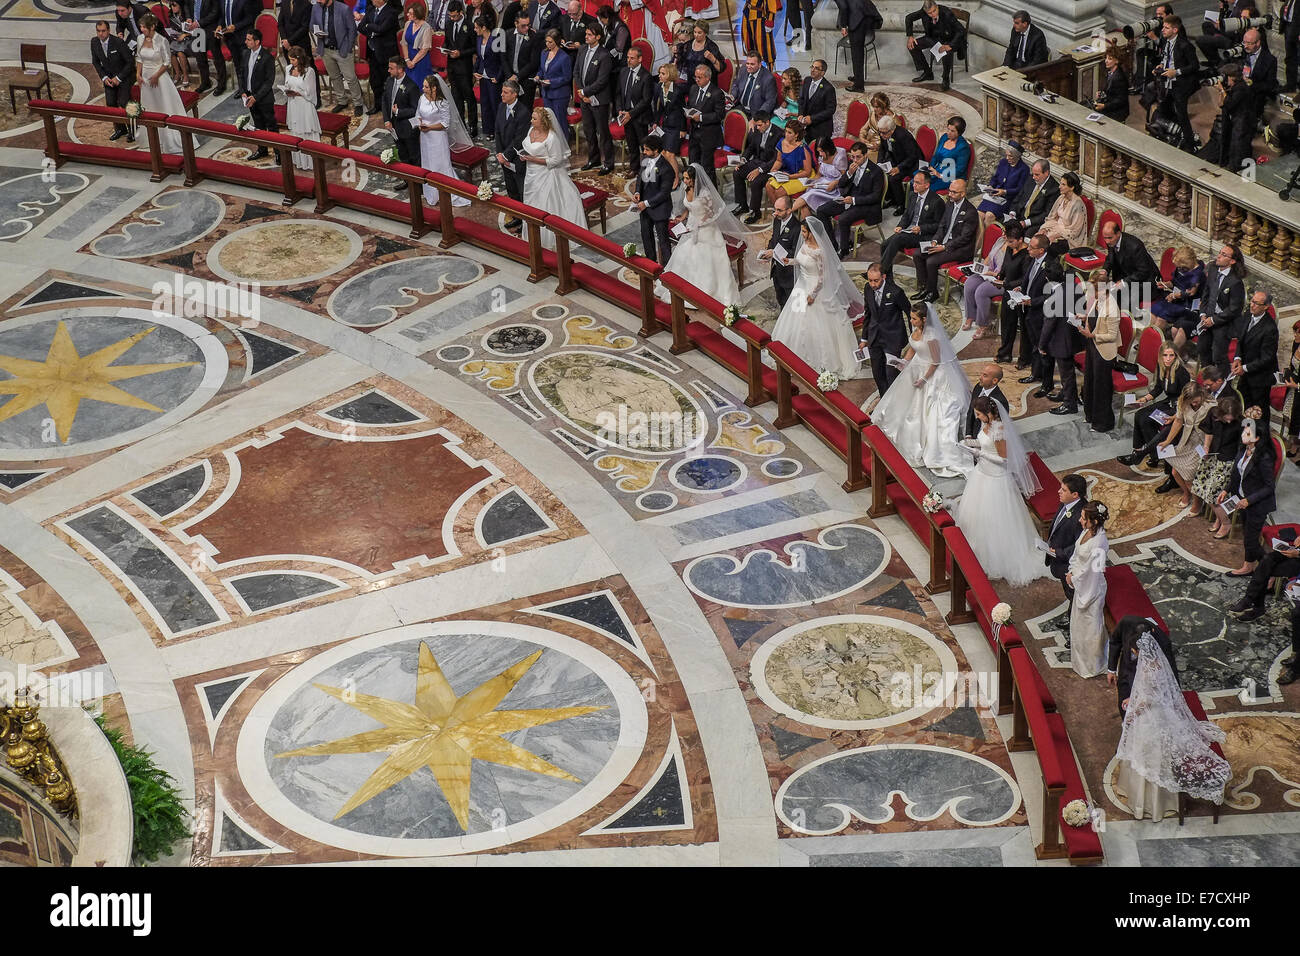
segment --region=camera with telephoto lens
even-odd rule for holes
[[[1183,143],[1183,129],[1178,123],[1168,118],[1154,115],[1148,122],[1146,126],[1146,132],[1154,138],[1181,150]]]
[[[1138,36],[1143,36],[1149,32],[1158,31],[1161,27],[1164,19],[1157,17],[1146,20],[1136,22],[1122,27],[1122,33],[1126,40],[1132,40]]]
[[[1021,89],[1027,92],[1031,92],[1047,103],[1055,103],[1057,98],[1057,94],[1047,90],[1043,82],[1040,81],[1036,82],[1025,82],[1021,84]]]
[[[1228,18],[1223,21],[1222,31],[1226,34],[1238,34],[1250,28],[1257,28],[1263,30],[1272,29],[1274,17],[1270,14],[1262,17],[1244,18]]]

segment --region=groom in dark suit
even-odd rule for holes
[[[102,20],[96,24],[96,38],[91,41],[92,64],[102,82],[105,98],[105,105],[112,107],[125,107],[130,98],[131,87],[135,78],[134,58],[125,41],[111,34],[107,22]],[[110,140],[116,140],[125,136],[128,142],[135,141],[125,124],[117,124]]]
[[[998,402],[1004,410],[1009,410],[1009,404],[999,384],[1003,377],[1003,371],[999,365],[991,363],[984,366],[977,381],[972,390],[967,406],[966,416],[961,438],[975,438],[980,427],[973,408],[974,400],[979,397],[987,397]]]
[[[765,249],[759,253],[759,260],[771,260],[770,275],[779,309],[783,309],[791,294],[794,284],[795,267],[793,262],[801,231],[801,220],[792,214],[792,201],[786,193],[779,193],[773,203],[774,215],[771,236]],[[773,254],[779,244],[784,251],[789,264],[782,265]]]
[[[665,265],[670,255],[670,244],[668,222],[672,212],[672,194],[673,174],[672,167],[662,156],[663,143],[661,137],[651,134],[646,139],[642,148],[642,167],[637,180],[634,196],[640,219],[644,255]]]
[[[1118,623],[1109,638],[1108,671],[1107,682],[1117,686],[1119,709],[1122,717],[1128,705],[1139,655],[1138,640],[1144,633],[1150,633],[1165,655],[1177,679],[1178,671],[1174,650],[1167,633],[1150,619],[1133,615],[1126,615]]]
[[[1051,574],[1061,582],[1067,600],[1072,602],[1074,590],[1066,581],[1071,558],[1078,538],[1081,532],[1081,514],[1086,501],[1087,482],[1080,474],[1070,474],[1062,480],[1058,490],[1058,499],[1061,504],[1050,528],[1047,543],[1051,550],[1045,555],[1044,562]]]
[[[388,67],[389,79],[384,92],[383,105],[385,126],[396,138],[400,162],[418,166],[420,162],[418,137],[420,132],[409,121],[415,116],[420,94],[415,85],[406,75],[405,66],[400,57],[395,56],[390,58]],[[407,183],[403,180],[397,187],[398,191],[408,188]]]
[[[525,168],[519,157],[519,152],[530,125],[530,112],[521,99],[521,89],[518,81],[508,79],[502,84],[501,95],[502,103],[496,114],[494,134],[497,159],[501,166],[507,194],[513,199],[521,202]],[[521,224],[516,218],[506,221],[506,227],[513,229]],[[514,169],[506,168],[506,163],[510,164]]]
[[[255,129],[275,132],[277,127],[274,111],[275,102],[273,87],[275,76],[274,53],[261,47],[262,38],[260,30],[253,28],[246,31],[245,40],[247,55],[242,71],[241,82],[244,86],[244,105],[248,107]],[[263,159],[269,152],[263,145],[249,159]],[[280,155],[277,151],[277,163]]]
[[[867,269],[867,286],[864,292],[865,313],[860,344],[869,350],[873,379],[882,395],[898,376],[899,370],[886,362],[886,353],[899,358],[906,344],[909,303],[904,291],[884,272],[879,263],[872,263]]]

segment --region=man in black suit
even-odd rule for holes
[[[1029,243],[1030,261],[1024,279],[1013,286],[1008,280],[1003,286],[1009,292],[1016,289],[1028,298],[1020,303],[1021,323],[1021,337],[1020,368],[1029,368],[1030,374],[1018,380],[1022,384],[1045,381],[1047,358],[1039,351],[1038,344],[1041,340],[1046,304],[1053,293],[1053,288],[1062,278],[1059,266],[1047,254],[1049,242],[1045,236],[1033,236]]]
[[[1265,552],[1260,542],[1261,531],[1268,516],[1276,507],[1274,470],[1275,462],[1272,440],[1258,428],[1255,419],[1247,417],[1242,422],[1241,444],[1242,450],[1234,464],[1226,488],[1219,493],[1214,504],[1221,505],[1229,496],[1238,498],[1237,510],[1243,510],[1244,561],[1236,571],[1228,572],[1229,577],[1249,577]]]
[[[1072,601],[1074,590],[1066,580],[1072,555],[1081,530],[1081,516],[1086,500],[1087,481],[1079,474],[1069,474],[1061,482],[1058,489],[1058,499],[1061,504],[1049,530],[1047,541],[1050,550],[1045,554],[1044,563],[1053,577],[1061,582],[1067,601]]]
[[[884,172],[867,157],[868,149],[864,143],[855,142],[850,149],[850,164],[836,186],[842,197],[824,202],[816,213],[831,237],[841,258],[847,255],[851,244],[850,235],[853,226],[860,221],[874,226],[880,223],[883,215],[882,197],[885,186]]]
[[[924,0],[922,9],[907,15],[904,23],[908,47],[915,66],[919,72],[912,82],[932,82],[934,78],[932,66],[927,54],[937,43],[945,54],[942,59],[942,90],[950,89],[954,61],[959,54],[965,55],[965,31],[951,9],[940,5],[934,0]],[[915,35],[914,28],[919,23],[923,29],[920,35]]]
[[[1278,367],[1277,356],[1279,337],[1278,324],[1267,314],[1272,302],[1272,294],[1259,289],[1251,295],[1247,313],[1241,319],[1237,339],[1237,349],[1232,364],[1232,372],[1236,376],[1243,402],[1245,407],[1259,406],[1262,413],[1258,423],[1261,431],[1267,436],[1270,419],[1270,394]]]
[[[732,214],[739,216],[744,215],[746,224],[756,223],[761,215],[763,188],[768,180],[768,173],[775,158],[780,133],[772,127],[770,114],[764,111],[756,114],[751,122],[741,154],[742,162],[732,170],[734,197],[737,204]]]
[[[865,48],[867,35],[883,26],[883,20],[872,0],[835,0],[839,8],[837,22],[841,35],[849,38],[853,73],[849,78],[849,92],[865,92]]]
[[[1102,229],[1102,242],[1107,251],[1104,265],[1111,283],[1117,287],[1122,286],[1127,300],[1120,303],[1122,310],[1136,310],[1141,302],[1148,301],[1155,284],[1159,279],[1159,270],[1142,240],[1135,235],[1123,233],[1114,221],[1109,221]]]
[[[525,106],[530,110],[535,99],[536,82],[533,78],[537,75],[540,61],[541,38],[531,30],[527,12],[522,12],[515,20],[516,29],[508,34],[505,41],[504,70],[508,79],[516,81],[520,86],[521,98]]]
[[[988,363],[982,368],[978,380],[973,387],[967,406],[967,411],[960,438],[973,438],[977,436],[980,424],[975,414],[973,403],[976,398],[985,397],[998,402],[1005,411],[1009,411],[1009,403],[999,386],[1004,374],[999,364]]]
[[[1297,75],[1300,68],[1300,16],[1297,16],[1297,0],[1284,0],[1281,12],[1281,31],[1284,37],[1285,55],[1285,84],[1281,92],[1292,93],[1297,92]]]
[[[1048,62],[1048,50],[1045,37],[1040,28],[1032,24],[1028,11],[1020,10],[1013,15],[1013,29],[1002,65],[1020,71],[1026,67]]]
[[[801,220],[792,214],[792,199],[783,192],[778,194],[773,204],[774,216],[771,235],[765,249],[759,253],[758,259],[771,261],[770,278],[777,298],[778,308],[783,308],[792,291],[794,283],[794,256],[801,232]],[[778,245],[783,249],[788,263],[783,265],[773,253]]]
[[[581,0],[569,0],[567,14],[559,19],[557,27],[561,35],[561,45],[575,61],[585,45],[587,28],[596,22],[596,18],[584,13]]]
[[[244,68],[247,57],[246,34],[254,25],[256,17],[263,7],[255,0],[218,0],[221,4],[218,29],[222,39],[230,53],[236,79],[234,96],[243,96],[245,91],[239,85],[245,81],[246,72]],[[218,49],[213,50],[214,59],[220,57],[222,52]]]
[[[1250,86],[1251,102],[1256,125],[1262,118],[1268,101],[1276,97],[1279,90],[1276,58],[1263,44],[1260,30],[1253,28],[1243,34],[1242,45],[1245,51],[1241,60],[1242,76]]]
[[[609,128],[609,120],[613,89],[611,84],[612,58],[600,45],[602,35],[600,26],[593,24],[586,27],[584,34],[586,47],[575,59],[573,73],[576,100],[581,104],[583,134],[588,146],[588,162],[582,167],[585,171],[600,168],[601,174],[610,174],[614,168],[614,147]]]
[[[887,362],[887,354],[899,358],[906,345],[909,326],[909,302],[903,291],[883,269],[879,263],[871,263],[867,271],[867,284],[864,290],[864,316],[859,345],[868,349],[873,378],[879,391],[882,395],[899,375],[899,369]]]
[[[912,257],[917,279],[917,300],[935,303],[940,298],[937,287],[940,270],[951,262],[965,263],[972,261],[979,220],[977,209],[966,198],[966,182],[962,179],[954,179],[950,185],[947,194],[948,203],[932,239],[936,243],[926,251],[917,250]]]
[[[1233,245],[1223,245],[1212,266],[1207,267],[1200,303],[1201,312],[1197,338],[1199,359],[1202,366],[1213,364],[1220,369],[1229,368],[1227,357],[1229,344],[1243,310],[1245,299],[1242,262],[1239,249]]]
[[[695,69],[695,85],[688,93],[686,103],[686,117],[690,121],[689,146],[689,162],[700,164],[711,181],[716,185],[715,152],[723,144],[722,121],[726,111],[724,92],[712,80],[712,72],[706,64],[698,64]]]
[[[615,100],[618,112],[616,121],[623,127],[629,164],[628,175],[635,175],[637,169],[635,157],[639,156],[641,144],[647,135],[650,121],[650,101],[653,79],[649,71],[642,67],[640,49],[629,46],[625,53],[626,69],[620,71]]]
[[[1104,86],[1095,99],[1093,104],[1095,111],[1123,123],[1130,114],[1130,95],[1129,88],[1130,80],[1121,65],[1118,54],[1114,51],[1109,51],[1105,59],[1106,72]]]
[[[944,200],[931,187],[930,173],[919,169],[912,178],[913,188],[908,200],[908,204],[893,231],[882,246],[880,263],[883,273],[892,276],[893,261],[904,248],[916,247],[922,241],[933,240],[946,208]]]
[[[279,54],[286,67],[289,60],[288,54],[293,47],[298,46],[310,53],[313,49],[310,34],[310,23],[313,0],[282,0],[277,17],[277,22],[279,41]],[[393,21],[393,50],[395,53],[396,13],[393,2],[385,4]],[[381,81],[375,98],[377,102],[382,92],[382,77],[387,60],[386,54],[380,62],[379,70]],[[362,15],[354,13],[354,19],[360,22]],[[368,59],[370,54],[368,47]]]
[[[207,51],[212,51],[217,75],[216,96],[225,93],[227,78],[226,65],[215,30],[219,23],[221,8],[221,0],[195,0],[190,17],[182,22],[185,32],[203,35],[203,49],[194,51],[200,77],[200,85],[196,92],[201,94],[207,91],[211,86]],[[309,11],[310,3],[305,0],[298,0],[305,11]]]
[[[1176,678],[1178,674],[1174,649],[1166,632],[1157,625],[1153,620],[1135,615],[1126,615],[1119,621],[1109,638],[1107,682],[1117,687],[1119,710],[1122,717],[1128,705],[1139,656],[1138,641],[1143,634],[1150,634],[1165,656]]]
[[[1157,111],[1158,115],[1177,124],[1181,130],[1183,150],[1191,152],[1195,146],[1188,110],[1188,101],[1197,90],[1200,66],[1195,47],[1187,37],[1181,19],[1177,16],[1165,17],[1162,27],[1162,41],[1154,72],[1158,102]]]
[[[129,45],[136,40],[141,36],[140,19],[150,12],[146,4],[135,2],[117,2],[115,10],[116,26],[115,33]]]
[[[1042,383],[1034,396],[1058,402],[1063,411],[1055,414],[1074,414],[1078,412],[1079,399],[1074,358],[1078,348],[1080,336],[1069,323],[1072,310],[1065,308],[1054,308],[1046,310],[1042,329],[1037,344],[1041,357]],[[1061,384],[1059,392],[1053,393],[1054,371],[1060,374]]]
[[[399,4],[394,0],[371,0],[362,18],[358,23],[358,32],[366,37],[367,62],[369,66],[369,82],[372,93],[372,108],[367,111],[369,116],[382,112],[383,95],[387,77],[387,65],[390,58],[398,54]],[[297,3],[310,9],[310,4],[299,0],[291,0]],[[282,16],[290,1],[286,0],[281,9]]]
[[[274,98],[275,58],[272,52],[263,48],[261,31],[256,28],[251,28],[244,34],[247,56],[241,83],[246,91],[243,97],[243,103],[250,113],[255,129],[274,132],[277,128],[274,112]],[[264,158],[269,152],[263,145],[249,158],[254,160]]]
[[[830,136],[836,108],[836,95],[832,83],[825,79],[826,64],[824,60],[814,60],[810,68],[810,75],[803,82],[798,100],[798,121],[804,126],[806,142],[814,143],[823,136]]]
[[[502,168],[507,193],[511,198],[521,201],[525,171],[524,164],[519,158],[519,152],[530,127],[531,112],[522,101],[520,84],[513,80],[506,80],[502,85],[501,96],[502,104],[495,117],[495,146],[498,162]],[[509,229],[519,225],[519,221],[513,219],[506,222]]]
[[[563,15],[559,5],[551,0],[546,0],[542,3],[534,2],[530,14],[530,30],[540,38],[544,38],[547,32],[553,28],[558,29]]]
[[[888,114],[877,121],[877,128],[882,137],[881,146],[878,152],[878,163],[890,163],[886,181],[886,202],[893,207],[892,215],[902,216],[907,197],[907,189],[924,156],[912,133],[904,127],[897,124],[893,114]]]
[[[106,106],[124,108],[130,99],[131,87],[135,79],[135,69],[134,58],[125,41],[111,34],[106,20],[96,22],[96,38],[91,41],[92,64],[102,82]],[[125,136],[128,142],[135,141],[125,124],[116,124],[114,133],[109,138],[114,141]]]
[[[1032,237],[1041,226],[1059,195],[1059,186],[1051,175],[1050,161],[1039,159],[1032,165],[1030,175],[1012,202],[1011,208],[1003,219],[1019,222],[1025,229],[1026,238]]]
[[[409,122],[416,114],[420,92],[406,74],[404,62],[398,55],[389,59],[388,70],[389,78],[383,95],[384,125],[396,138],[399,157],[401,162],[417,166],[420,164],[419,142],[419,131]],[[404,180],[397,188],[400,192],[408,187]]]
[[[477,102],[474,97],[473,61],[475,48],[475,35],[471,26],[466,20],[463,0],[451,0],[447,8],[445,37],[443,45],[447,50],[447,78],[453,103],[471,137],[478,137],[478,113]]]
[[[670,244],[668,222],[672,214],[672,187],[674,177],[672,167],[662,156],[663,142],[661,137],[651,134],[646,138],[642,148],[642,165],[633,195],[639,212],[644,256],[665,265],[670,255]]]
[[[1288,542],[1290,546],[1282,550],[1270,549],[1263,556],[1252,573],[1244,596],[1228,610],[1241,616],[1237,619],[1243,622],[1253,621],[1265,613],[1266,599],[1270,591],[1269,585],[1274,578],[1290,579],[1300,574],[1300,546],[1297,546],[1295,528],[1281,528],[1276,535],[1278,539]]]

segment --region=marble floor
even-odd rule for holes
[[[775,429],[775,406],[745,407],[743,383],[698,353],[671,354],[667,335],[639,338],[633,318],[582,291],[561,297],[513,264],[461,244],[448,252],[362,213],[285,208],[251,187],[150,184],[144,174],[71,164],[43,181],[37,131],[13,123],[0,130],[0,388],[12,396],[0,409],[0,659],[49,672],[102,674],[105,713],[174,775],[192,810],[194,837],[167,862],[201,867],[360,862],[808,866],[1033,866],[1043,791],[1033,754],[1008,753],[1009,719],[995,717],[996,664],[976,626],[947,626],[948,595],[926,593],[927,556],[898,518],[868,519],[869,492],[844,493],[841,462],[803,428]],[[1300,695],[1276,683],[1285,646],[1282,608],[1243,626],[1221,610],[1241,589],[1220,573],[1239,561],[1240,541],[1217,542],[1143,471],[1115,464],[1128,432],[1093,436],[1008,382],[1025,440],[1060,474],[1078,470],[1119,515],[1111,560],[1131,564],[1175,630],[1186,680],[1226,732],[1234,776],[1220,825],[1198,810],[1183,828],[1128,819],[1110,784],[1119,724],[1104,680],[1079,681],[1068,667],[1068,618],[1054,581],[1008,592],[1066,721],[1092,798],[1111,817],[1103,839],[1110,865],[1253,865],[1300,852]],[[889,86],[922,119],[978,112],[969,96]],[[761,321],[773,311],[766,273],[750,262],[742,297]],[[962,333],[954,340],[973,377],[992,349]],[[1286,466],[1278,514],[1300,515],[1294,467]],[[610,238],[637,238],[635,215],[614,202]],[[963,699],[923,693],[922,677],[971,687]],[[357,128],[353,140],[379,148],[373,129]],[[1286,340],[1296,309],[1282,308]]]

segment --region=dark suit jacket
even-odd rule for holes
[[[776,80],[766,66],[760,65],[759,72],[755,75],[748,105],[742,105],[743,96],[750,82],[750,74],[745,70],[739,70],[735,75],[730,93],[736,108],[750,116],[761,111],[772,112],[777,106],[778,96]]]
[[[755,163],[763,170],[770,169],[776,155],[777,145],[782,137],[782,131],[770,125],[767,130],[761,133],[752,129],[748,131],[742,151],[742,161]]]
[[[837,206],[846,211],[851,206],[865,206],[867,215],[864,221],[871,225],[877,225],[882,219],[882,201],[885,185],[885,175],[878,165],[869,159],[865,159],[856,183],[853,174],[846,170],[837,185],[842,197],[840,201],[830,200],[833,209]],[[846,197],[852,199],[850,206],[845,206],[841,200]]]
[[[881,303],[877,307],[874,290],[868,285],[864,291],[864,317],[861,338],[869,347],[878,348],[899,357],[906,344],[910,303],[905,293],[892,279],[887,277],[882,287]]]
[[[883,24],[883,20],[872,0],[836,0],[838,8],[837,29],[847,29],[850,34],[860,34],[879,29]]]
[[[530,127],[531,115],[531,108],[524,105],[521,99],[517,99],[514,105],[513,116],[507,118],[508,109],[503,102],[497,111],[494,133],[495,141],[495,151],[505,156],[507,160],[517,167],[516,173],[520,164],[518,157],[522,142]]]
[[[1129,79],[1122,67],[1117,67],[1115,71],[1107,74],[1105,86],[1099,99],[1103,101],[1102,114],[1120,121],[1126,120],[1130,111],[1129,91]]]
[[[954,54],[965,58],[966,42],[965,31],[951,9],[940,4],[938,21],[932,21],[921,8],[906,16],[904,22],[905,32],[908,37],[918,36],[914,28],[919,24],[921,28],[920,36],[924,36],[931,47],[935,42],[952,45]]]
[[[1196,48],[1192,41],[1184,36],[1177,36],[1174,41],[1173,52],[1173,66],[1178,72],[1172,81],[1172,92],[1179,97],[1188,98],[1196,91],[1198,85],[1199,61]],[[1162,69],[1166,56],[1166,48],[1169,41],[1162,39],[1155,63],[1157,69]],[[1157,82],[1164,84],[1164,79],[1160,78]]]
[[[629,113],[628,123],[643,134],[648,128],[650,120],[651,87],[655,82],[649,71],[643,67],[637,67],[635,80],[629,68],[620,71],[615,99],[618,111]]]
[[[211,30],[220,25],[220,20],[223,14],[223,5],[221,0],[205,0],[200,9],[199,24],[204,30]],[[302,7],[306,11],[305,16],[310,16],[311,0],[304,0]],[[188,8],[192,11],[193,7],[191,3]]]
[[[1279,89],[1278,74],[1278,65],[1276,57],[1265,48],[1261,47],[1249,80],[1252,97],[1257,108],[1262,108],[1265,99],[1277,94]],[[1246,63],[1247,57],[1243,56],[1241,60],[1242,66]]]
[[[896,126],[888,141],[884,143],[886,155],[880,157],[881,160],[889,162],[895,170],[901,170],[901,177],[908,178],[914,175],[924,157],[923,153],[911,132],[900,126]]]
[[[1112,282],[1149,282],[1154,284],[1159,279],[1159,271],[1155,263],[1142,241],[1132,234],[1122,233],[1118,243],[1118,250],[1113,246],[1108,250],[1105,262],[1105,267]]]
[[[1244,491],[1243,503],[1248,513],[1256,515],[1266,515],[1276,509],[1275,484],[1273,475],[1274,461],[1272,442],[1267,436],[1261,435],[1253,453],[1243,472],[1241,467],[1242,453],[1237,455],[1226,489],[1229,497],[1240,494]]]
[[[490,35],[485,39],[475,36],[475,52],[473,62],[474,72],[481,74],[499,83],[503,78],[503,66],[501,54],[494,49],[495,37]],[[499,85],[495,88],[499,91]]]
[[[933,240],[940,222],[943,218],[949,204],[932,188],[925,195],[918,223],[920,230],[914,241]],[[906,228],[911,226],[915,215],[916,205],[920,200],[914,189],[909,189],[903,216],[899,220],[899,226]]]
[[[1080,520],[1085,501],[1081,498],[1071,503],[1069,513],[1062,515],[1063,504],[1057,514],[1059,521],[1054,517],[1053,526],[1049,527],[1048,544],[1055,552],[1055,556],[1046,553],[1043,561],[1054,577],[1063,580],[1069,569],[1069,563],[1082,528]]]
[[[127,41],[134,39],[140,35],[139,26],[140,18],[151,12],[145,4],[137,2],[131,4],[131,9],[134,15],[134,24],[130,17],[124,18],[114,13],[115,27],[114,32],[120,35]],[[223,4],[224,0],[220,0]]]
[[[233,22],[228,25],[233,29],[227,32],[227,38],[232,34],[242,43],[244,34],[253,27],[256,17],[262,12],[263,6],[256,0],[234,0],[232,7],[232,14]],[[226,0],[218,0],[221,12],[219,19],[225,21]]]
[[[364,17],[358,27],[358,31],[367,37],[367,53],[370,60],[382,64],[386,71],[388,58],[398,54],[399,11],[402,7],[394,0],[390,0],[381,8],[373,4],[368,4]],[[311,3],[295,0],[308,8],[309,15]],[[287,7],[287,2],[281,9],[281,17]],[[304,32],[308,28],[304,24]]]
[[[782,265],[772,258],[769,275],[774,279],[779,278],[792,281],[794,270],[794,257],[802,228],[799,216],[791,214],[787,219],[783,228],[777,220],[773,220],[772,233],[766,246],[770,251],[780,244],[786,252],[790,261],[790,265]]]
[[[960,254],[963,260],[973,260],[975,242],[979,219],[977,208],[964,198],[961,203],[947,202],[943,215],[933,237],[935,242],[942,242],[951,224],[952,232],[945,249],[946,253]]]
[[[390,76],[386,82],[382,107],[385,121],[392,124],[395,135],[400,139],[416,138],[420,132],[409,122],[416,114],[420,92],[408,75],[403,75],[394,97],[393,87],[396,80]]]
[[[362,25],[357,28],[365,33],[364,24],[378,22],[384,29],[374,29],[372,33],[367,33],[368,51],[372,59],[377,58],[385,64],[389,56],[397,54],[396,34],[398,29],[398,4],[394,0],[379,8],[377,4],[368,7]],[[278,37],[288,40],[290,48],[300,46],[310,54],[312,50],[309,33],[310,19],[313,3],[309,0],[282,0],[277,18]],[[205,4],[219,5],[219,0],[205,0]],[[383,46],[385,35],[388,43],[388,47]],[[375,36],[380,37],[376,45]]]
[[[833,85],[826,76],[822,78],[815,93],[809,93],[812,87],[813,79],[809,77],[804,79],[798,101],[799,115],[808,115],[810,122],[808,128],[805,132],[805,141],[813,143],[822,136],[830,135],[836,108],[836,95]]]
[[[445,48],[459,52],[460,56],[454,57],[447,54],[447,72],[468,75],[473,72],[475,46],[477,38],[469,21],[463,15],[458,22],[453,22],[448,15],[443,44]]]
[[[589,67],[583,70],[588,58],[588,48],[584,45],[575,55],[573,61],[573,81],[575,96],[579,92],[598,101],[597,105],[608,106],[613,98],[611,85],[613,62],[609,54],[598,46],[594,48],[595,52]]]
[[[1246,331],[1251,318],[1248,312],[1241,316],[1237,332],[1238,346],[1236,356],[1246,368],[1243,384],[1248,384],[1259,390],[1271,385],[1278,370],[1277,356],[1279,332],[1276,322],[1266,315],[1261,316],[1250,333]]]
[[[1069,316],[1062,314],[1053,314],[1045,316],[1037,347],[1048,355],[1054,358],[1071,358],[1078,351],[1075,346],[1077,333],[1067,320]]]
[[[112,77],[117,77],[128,90],[135,80],[134,56],[124,40],[110,33],[108,40],[108,55],[105,59],[102,45],[98,37],[91,40],[92,65],[101,79]]]
[[[274,104],[275,52],[265,47],[260,47],[257,52],[257,60],[252,67],[251,82],[246,92],[256,100],[255,108],[261,106],[272,110]],[[247,77],[249,64],[253,54],[249,51],[249,61],[245,62],[241,72]]]
[[[531,31],[524,37],[520,37],[518,33],[512,30],[506,35],[505,48],[503,58],[503,69],[506,79],[515,74],[515,54],[518,47],[518,68],[517,77],[524,81],[530,81],[538,72],[542,44],[535,31]]]
[[[973,387],[967,406],[967,409],[962,437],[975,437],[980,426],[975,414],[973,403],[975,399],[981,396],[983,390],[981,385],[977,382]],[[999,385],[995,386],[987,396],[1002,405],[1003,409],[1009,411],[1009,404]]]
[[[585,35],[587,28],[596,22],[595,18],[584,13],[576,24],[567,13],[561,17],[556,26],[561,35],[561,44],[567,50],[569,49],[568,44],[577,43],[577,49],[568,50],[572,54],[580,54],[585,47],[586,43]]]
[[[1025,67],[1047,62],[1049,56],[1045,36],[1039,27],[1031,23],[1026,30],[1028,37],[1023,37],[1013,29],[1011,35],[1002,65],[1019,71]],[[1022,38],[1024,42],[1024,55],[1022,59],[1020,54]]]
[[[1043,322],[1044,305],[1050,293],[1047,288],[1049,284],[1062,281],[1062,273],[1059,265],[1051,256],[1044,254],[1038,269],[1030,282],[1030,274],[1033,270],[1034,262],[1032,257],[1026,256],[1023,275],[1019,276],[1014,284],[1009,280],[1004,281],[1004,289],[1018,288],[1029,297],[1029,301],[1021,303],[1020,309],[1024,309],[1027,321]]]
[[[697,85],[691,85],[686,96],[685,105],[686,109],[699,109],[702,118],[693,121],[692,128],[704,131],[710,128],[719,128],[726,111],[724,93],[716,84],[711,82],[702,96]]]
[[[1109,637],[1108,671],[1116,673],[1118,697],[1121,715],[1123,702],[1130,697],[1134,675],[1139,656],[1137,642],[1144,632],[1150,632],[1167,659],[1177,678],[1178,672],[1174,649],[1166,632],[1146,618],[1127,614],[1119,621]]]
[[[663,86],[656,81],[652,84],[650,106],[651,124],[660,126],[665,132],[684,130],[686,123],[684,115],[685,87],[679,85],[674,86],[666,99],[663,92]]]
[[[645,182],[639,172],[634,194],[637,201],[647,202],[647,208],[640,213],[657,222],[671,219],[672,207],[672,189],[674,176],[672,166],[661,156],[656,159],[654,169],[656,178],[651,182]]]
[[[1016,220],[1029,220],[1030,224],[1026,229],[1026,239],[1040,228],[1059,195],[1059,186],[1055,179],[1049,178],[1045,183],[1033,203],[1032,208],[1026,208],[1037,184],[1031,176],[1027,178],[1013,202],[1011,207]]]
[[[1243,310],[1245,299],[1244,284],[1242,279],[1231,273],[1224,277],[1217,266],[1211,265],[1207,271],[1201,299],[1200,312],[1212,318],[1214,329],[1230,333],[1234,330]]]

